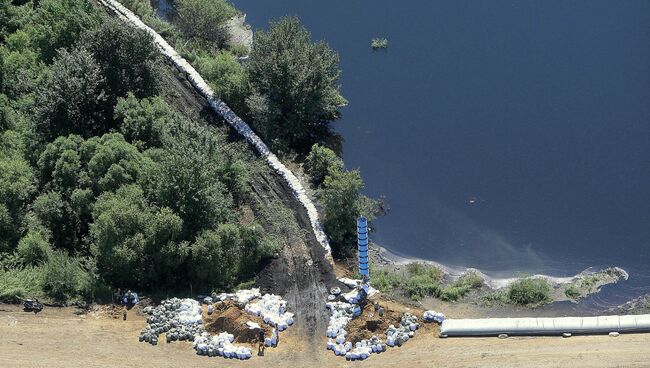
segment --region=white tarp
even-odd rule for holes
[[[495,336],[500,334],[517,335],[560,335],[564,333],[579,334],[604,334],[612,332],[650,332],[650,315],[644,315],[605,316],[589,317],[528,318],[499,318],[477,319],[447,319],[442,322],[440,336]]]

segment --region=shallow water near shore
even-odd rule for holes
[[[374,241],[399,255],[429,259],[453,266],[474,267],[493,274],[542,273],[557,276],[571,276],[589,267],[618,266],[630,272],[630,279],[615,286],[605,286],[603,292],[581,303],[581,308],[604,308],[650,291],[650,79],[650,3],[643,1],[523,1],[439,1],[427,2],[349,1],[307,2],[300,0],[239,0],[234,2],[255,29],[266,28],[268,19],[297,14],[316,39],[324,39],[341,54],[343,93],[350,102],[336,128],[344,137],[343,156],[348,167],[360,167],[366,181],[366,194],[386,197],[392,211],[375,222]],[[371,51],[370,39],[385,36],[390,44],[385,51]]]

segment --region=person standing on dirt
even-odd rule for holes
[[[258,334],[259,343],[258,350],[258,356],[264,356],[265,346],[265,333],[263,329],[260,329],[259,333]]]

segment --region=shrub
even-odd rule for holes
[[[424,297],[432,296],[436,297],[440,295],[440,285],[441,271],[436,267],[418,262],[407,264],[408,277],[402,286],[404,290],[410,298],[417,301]]]
[[[455,301],[459,299],[469,292],[470,288],[463,286],[450,286],[443,287],[440,294],[440,299],[447,301]]]
[[[484,280],[474,272],[468,272],[453,283],[445,287],[441,290],[440,299],[448,301],[455,301],[463,297],[473,289],[482,287],[484,284]]]
[[[430,275],[423,274],[409,277],[403,285],[403,288],[410,298],[416,301],[420,300],[424,297],[433,296],[439,296],[440,290],[440,285],[438,280],[429,276]]]
[[[548,283],[546,280],[539,278],[522,278],[514,282],[508,287],[507,296],[508,301],[513,304],[529,306],[538,306],[547,303],[550,299],[550,288]]]
[[[30,230],[26,236],[22,238],[19,242],[16,250],[18,254],[26,265],[37,265],[43,262],[47,261],[51,249],[46,237],[41,230]]]
[[[240,44],[234,44],[236,45],[232,45],[229,47],[229,51],[234,55],[238,57],[242,57],[247,56],[250,52],[250,51],[247,46]]]
[[[373,38],[371,41],[371,47],[374,49],[386,49],[388,46],[388,40],[385,38]]]
[[[51,253],[49,258],[43,269],[43,282],[42,287],[46,295],[57,301],[66,301],[70,298],[86,295],[91,290],[92,279],[89,274],[85,271],[81,263],[78,259],[71,257],[60,251],[56,251]]]
[[[578,299],[581,295],[580,291],[578,289],[575,285],[571,284],[572,285],[568,285],[565,289],[565,294],[568,298],[573,299]]]
[[[385,293],[389,292],[394,289],[400,286],[403,281],[403,277],[397,273],[393,271],[383,270],[371,270],[370,275],[370,279],[372,286]]]
[[[177,21],[180,28],[187,36],[201,39],[222,45],[227,40],[227,31],[225,27],[225,22],[236,14],[235,8],[224,0],[176,0]]]
[[[232,53],[223,50],[216,55],[198,56],[195,65],[200,74],[209,81],[217,97],[223,100],[231,106],[236,112],[241,112],[245,105],[245,100],[249,93],[248,74]]]
[[[31,266],[23,268],[15,268],[6,270],[0,269],[0,302],[17,302],[24,298],[38,298],[43,296],[42,289],[43,276],[42,267],[34,267]]]
[[[323,183],[323,182],[328,175],[342,171],[344,166],[343,161],[337,156],[335,152],[328,148],[315,143],[312,147],[310,152],[305,161],[305,170],[310,176],[313,183],[317,186]]]

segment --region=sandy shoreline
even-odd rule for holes
[[[431,265],[437,267],[442,270],[444,274],[454,279],[461,276],[469,271],[474,272],[481,276],[489,287],[493,289],[499,289],[507,286],[507,285],[520,278],[513,271],[511,277],[496,276],[490,272],[482,271],[478,269],[469,267],[465,268],[456,266],[449,266],[435,261],[412,257],[403,257],[396,254],[385,248],[373,243],[371,246],[371,250],[382,265],[394,265],[398,266],[405,265],[410,263],[419,262]],[[575,275],[561,277],[542,274],[534,274],[529,276],[533,278],[542,278],[548,281],[552,285],[556,286],[573,282],[578,278],[583,278],[586,276],[598,274],[599,271],[595,271],[590,267]],[[630,276],[624,269],[617,267],[613,267],[621,272],[623,280],[627,280]]]

